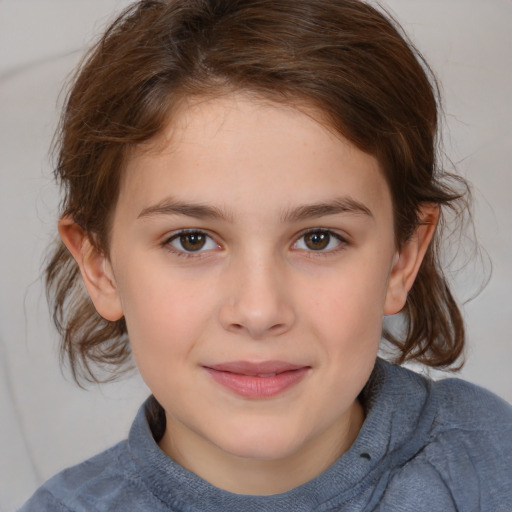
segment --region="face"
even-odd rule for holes
[[[394,244],[392,201],[376,159],[364,153],[303,111],[238,95],[193,103],[182,109],[156,141],[133,154],[129,161],[113,219],[109,269],[120,314],[125,316],[135,361],[147,384],[167,413],[167,431],[174,439],[168,448],[176,458],[185,457],[183,446],[209,449],[223,456],[255,460],[276,460],[303,454],[312,446],[340,447],[353,430],[358,395],[371,373],[378,349],[383,315],[398,309],[391,289],[400,259]]]

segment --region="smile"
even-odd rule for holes
[[[300,382],[310,370],[310,366],[294,365],[289,363],[277,361],[269,361],[261,363],[255,363],[241,361],[203,367],[218,384],[240,396],[252,399],[264,399],[273,397],[282,393]]]

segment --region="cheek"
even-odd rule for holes
[[[380,323],[384,315],[384,307],[387,289],[388,275],[388,268],[373,261],[373,265],[367,264],[362,260],[360,265],[348,265],[320,279],[312,286],[303,286],[304,309],[305,314],[322,320],[323,324],[344,325],[346,330],[349,326],[358,327],[364,329],[368,323]]]
[[[359,375],[366,375],[370,372],[380,344],[387,283],[387,274],[382,265],[374,264],[348,265],[346,270],[341,269],[330,278],[317,283],[311,293],[305,295],[302,312],[315,334],[315,339],[322,340],[324,360],[331,362],[332,379],[336,382],[340,375],[344,375],[349,379],[344,381],[344,385],[350,386],[350,380],[357,381]]]
[[[158,365],[171,363],[190,351],[200,337],[212,315],[212,305],[209,294],[201,293],[202,286],[197,285],[196,280],[179,278],[163,271],[156,271],[157,267],[146,264],[140,272],[128,274],[121,282],[120,293],[133,355],[138,366],[149,363]]]

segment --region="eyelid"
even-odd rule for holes
[[[207,230],[194,228],[187,228],[183,229],[180,229],[173,232],[165,237],[161,244],[162,246],[174,254],[179,256],[188,257],[196,257],[203,256],[210,251],[221,248],[221,246],[213,235],[209,232]],[[215,244],[216,248],[206,248],[208,249],[201,248],[196,251],[186,251],[188,250],[178,248],[172,245],[172,242],[187,234],[200,234],[204,236]]]
[[[198,228],[183,228],[166,235],[160,245],[175,255],[183,257],[198,257],[205,256],[210,252],[223,247],[217,240],[217,237],[207,230]],[[344,249],[350,244],[348,237],[343,235],[336,230],[330,228],[318,227],[303,230],[295,236],[294,241],[291,246],[292,250],[296,250],[308,254],[308,256],[328,256]],[[170,243],[182,236],[188,234],[195,234],[195,233],[204,235],[208,239],[215,244],[215,248],[201,248],[196,251],[189,251],[175,247]],[[338,243],[335,248],[327,249],[321,249],[297,248],[296,246],[302,238],[311,233],[325,233],[336,240]]]
[[[319,227],[305,229],[297,235],[293,244],[292,243],[292,248],[319,256],[332,254],[344,249],[349,243],[347,237],[332,229]],[[297,248],[295,247],[301,239],[312,233],[325,233],[334,238],[339,242],[335,248],[329,249],[317,250],[305,248]]]

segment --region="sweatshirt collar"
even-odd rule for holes
[[[128,443],[130,453],[139,474],[150,491],[173,510],[187,512],[197,511],[222,512],[289,510],[304,512],[322,508],[338,507],[352,499],[380,479],[390,468],[400,466],[413,457],[425,444],[434,419],[437,401],[428,380],[408,370],[377,359],[374,370],[360,397],[366,413],[366,418],[358,436],[349,450],[324,472],[312,480],[284,493],[267,496],[251,496],[235,494],[217,488],[176,463],[160,450],[151,432],[159,429],[148,424],[147,413],[152,396],[140,408],[131,429]],[[376,493],[369,493],[376,500]]]

